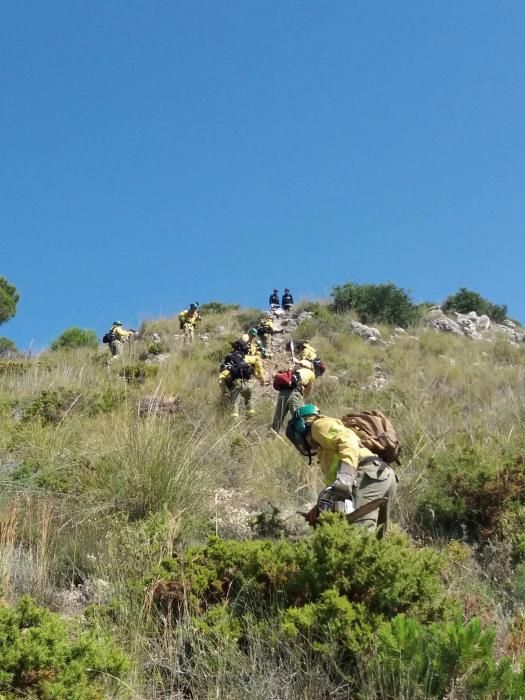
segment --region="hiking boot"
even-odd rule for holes
[[[239,413],[234,411],[229,415],[233,418],[237,418],[239,417]]]
[[[251,416],[255,415],[255,410],[253,409],[248,409],[247,411],[247,415]]]

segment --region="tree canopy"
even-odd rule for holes
[[[10,319],[15,315],[18,301],[19,301],[19,294],[15,286],[9,283],[4,277],[0,277],[0,325]]]

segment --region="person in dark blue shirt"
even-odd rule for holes
[[[277,289],[274,289],[272,294],[270,295],[269,300],[269,306],[272,308],[278,308],[280,307],[279,298],[279,293]]]
[[[293,297],[288,288],[285,288],[284,293],[281,300],[281,304],[282,308],[286,311],[290,310],[293,307],[294,303]]]

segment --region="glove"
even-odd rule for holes
[[[350,464],[342,462],[339,467],[336,478],[331,485],[338,498],[353,500],[353,487],[357,470]]]

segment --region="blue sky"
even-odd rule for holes
[[[336,283],[392,281],[412,291],[415,300],[438,300],[466,285],[497,303],[508,303],[510,315],[525,320],[523,285],[525,190],[525,3],[516,1],[329,0],[223,0],[81,0],[7,1],[0,8],[0,273],[19,288],[21,300],[17,317],[0,328],[23,348],[44,346],[66,328],[76,324],[102,333],[116,316],[132,327],[144,319],[175,313],[192,301],[219,300],[263,307],[271,289],[289,286],[296,296],[327,297]]]

